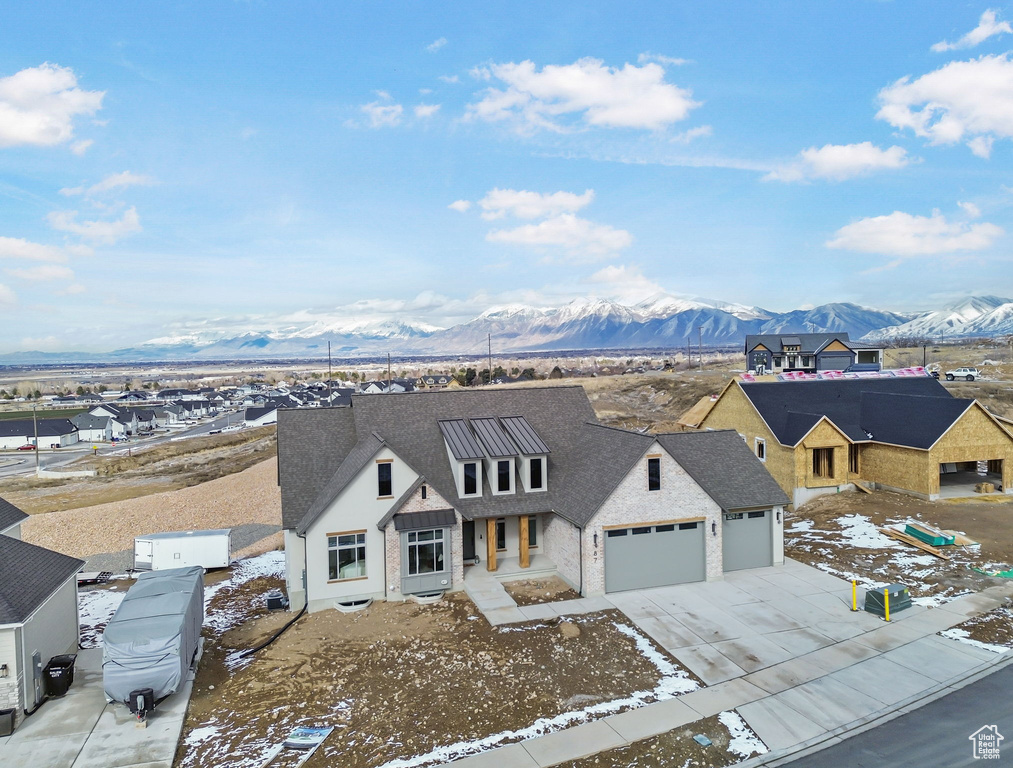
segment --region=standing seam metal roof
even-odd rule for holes
[[[530,456],[547,454],[551,451],[523,416],[510,416],[500,418],[501,423],[522,455]]]
[[[459,460],[477,460],[485,458],[486,452],[479,444],[463,419],[439,420],[439,427],[453,455]]]
[[[495,418],[484,417],[482,418],[471,418],[470,424],[476,435],[479,442],[485,450],[487,458],[500,458],[515,457],[519,454],[517,449]]]

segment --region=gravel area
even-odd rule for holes
[[[239,539],[234,539],[234,554],[250,549],[250,545],[280,529],[281,517],[280,491],[277,484],[276,460],[272,458],[240,472],[187,488],[88,507],[32,515],[22,526],[23,538],[27,541],[83,559],[117,557],[124,552],[131,553],[134,536],[167,531],[226,528],[244,529]],[[103,570],[117,570],[106,566]]]
[[[240,552],[248,554],[248,550],[255,549],[255,545],[281,530],[280,525],[271,525],[258,523],[232,526],[232,553],[234,558],[238,557]],[[133,549],[127,549],[116,552],[106,553],[98,553],[85,558],[84,571],[110,571],[117,574],[122,574],[132,567],[133,561]],[[265,546],[264,550],[273,548],[273,546]]]

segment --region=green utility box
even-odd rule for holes
[[[881,617],[885,617],[885,595],[889,592],[889,607],[892,614],[911,607],[911,598],[908,588],[899,584],[891,584],[886,587],[873,589],[866,592],[865,601],[865,611]]]

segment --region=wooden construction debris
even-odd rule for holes
[[[970,538],[959,532],[951,530],[942,530],[941,532],[953,537],[953,545],[958,546],[980,546],[980,543]]]
[[[895,540],[908,544],[935,556],[945,560],[950,560],[949,556],[945,554],[935,547],[919,540],[916,538],[893,528],[878,528],[879,532]]]

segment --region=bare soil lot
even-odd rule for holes
[[[142,445],[130,449],[131,455],[103,456],[88,456],[68,466],[72,470],[96,470],[97,477],[58,479],[15,478],[0,482],[0,495],[30,515],[91,506],[191,487],[239,472],[276,455],[276,432],[273,425],[226,435],[202,437],[161,444],[146,450]]]
[[[879,492],[869,495],[855,492],[822,496],[788,515],[785,528],[785,555],[848,579],[855,578],[868,587],[898,582],[910,587],[913,596],[923,602],[944,600],[968,591],[977,591],[1001,581],[976,572],[973,568],[991,571],[1007,569],[1013,560],[1013,501],[930,502],[895,493]],[[951,559],[947,561],[878,534],[876,527],[918,520],[938,528],[958,531],[979,542],[981,547],[950,546],[941,548]]]
[[[581,596],[559,577],[548,577],[541,579],[529,579],[503,582],[503,585],[508,594],[514,599],[518,606],[525,606],[576,599]]]
[[[457,593],[432,606],[409,603],[376,603],[360,613],[346,614],[331,610],[306,615],[247,664],[233,662],[229,649],[250,647],[270,636],[291,614],[265,614],[258,604],[269,580],[257,580],[217,597],[241,604],[256,618],[206,644],[177,758],[177,766],[256,766],[264,753],[297,725],[334,725],[337,729],[306,767],[340,765],[347,768],[399,765],[412,758],[426,756],[411,765],[436,764],[468,752],[461,742],[482,742],[486,748],[635,706],[700,684],[615,610],[575,618],[580,636],[567,638],[555,622],[534,622],[502,628],[490,627],[466,597]]]
[[[998,648],[1004,648],[1013,650],[1013,601],[1007,601],[1005,605],[1000,606],[986,613],[971,618],[947,632],[956,633],[979,643],[983,643]]]

